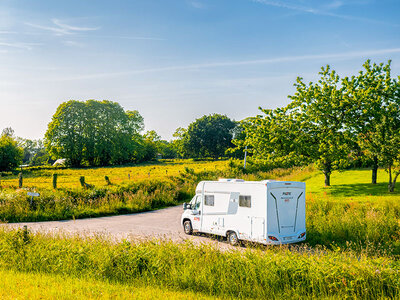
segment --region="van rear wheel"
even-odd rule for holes
[[[232,231],[228,233],[228,240],[231,245],[234,246],[238,245],[239,241],[239,240],[236,233]]]
[[[194,232],[193,231],[191,221],[187,220],[186,220],[183,225],[185,234],[190,235]]]

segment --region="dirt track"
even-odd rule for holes
[[[223,247],[231,247],[225,242],[217,242],[214,237],[200,235],[192,236],[185,235],[182,227],[180,223],[180,218],[183,211],[181,205],[177,206],[148,212],[115,216],[94,218],[72,220],[41,222],[32,222],[7,224],[7,226],[20,227],[27,225],[29,229],[34,232],[39,231],[49,233],[53,232],[55,233],[59,232],[75,234],[100,234],[119,239],[127,238],[140,239],[168,239],[177,242],[189,239],[196,243],[215,243]]]

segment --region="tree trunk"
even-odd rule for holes
[[[391,181],[392,177],[390,172],[390,179],[388,187],[388,191],[390,192],[394,192],[395,186],[397,180],[397,176],[398,177],[400,173],[395,174],[394,179],[393,177],[393,182],[392,179]]]
[[[378,158],[376,156],[373,158],[372,175],[372,184],[376,184],[377,182],[378,163]]]
[[[325,186],[330,186],[330,172],[324,172],[325,178]]]
[[[324,172],[325,178],[325,187],[330,186],[330,178],[332,167],[330,162],[326,162],[324,165],[323,174]]]
[[[389,164],[388,169],[389,177],[388,190],[389,192],[393,192],[394,190],[394,186],[392,182],[392,176],[391,167]]]

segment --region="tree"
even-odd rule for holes
[[[173,147],[175,151],[180,158],[184,158],[186,155],[184,144],[184,142],[183,140],[185,135],[187,131],[185,128],[179,127],[175,130],[175,131],[173,135],[174,139],[172,142]]]
[[[372,144],[376,146],[379,160],[385,168],[389,175],[388,189],[389,193],[394,191],[397,179],[400,174],[400,93],[400,76],[397,81],[389,76],[386,83],[387,88],[385,89],[382,104],[382,115],[381,122],[375,127],[374,131],[369,134]]]
[[[224,115],[212,114],[198,119],[189,125],[187,131],[183,136],[183,146],[184,150],[189,156],[199,158],[212,157],[215,159],[225,155],[226,150],[232,146],[233,130],[236,126],[236,122]]]
[[[390,61],[385,65],[382,63],[378,65],[376,64],[371,65],[370,59],[363,64],[364,70],[360,71],[358,75],[350,78],[344,78],[343,83],[345,96],[352,104],[349,109],[349,113],[352,117],[347,119],[348,121],[347,127],[354,133],[354,139],[358,144],[360,148],[367,157],[372,160],[372,184],[377,184],[377,173],[379,165],[379,160],[381,148],[379,145],[381,143],[375,137],[376,129],[381,126],[386,113],[385,108],[385,103],[390,96],[392,83],[391,76]]]
[[[303,148],[304,132],[301,131],[300,124],[295,113],[291,112],[285,108],[278,108],[274,110],[259,108],[265,115],[259,115],[244,120],[240,123],[244,130],[245,137],[241,139],[235,139],[234,142],[240,148],[248,147],[248,151],[252,154],[254,158],[265,160],[275,167],[291,167],[297,165],[301,165],[309,161]]]
[[[294,96],[289,96],[293,101],[289,104],[288,108],[292,113],[296,113],[302,131],[307,139],[303,140],[303,145],[306,149],[307,155],[315,161],[317,167],[325,174],[325,186],[330,186],[330,176],[333,170],[343,168],[346,164],[349,151],[349,132],[345,129],[346,120],[349,116],[348,113],[352,104],[347,98],[343,97],[344,89],[340,84],[340,79],[336,72],[328,66],[321,69],[320,78],[317,83],[310,82],[308,85],[303,82],[302,78],[298,78],[295,86],[297,91]]]
[[[22,162],[23,152],[22,148],[18,147],[17,141],[13,138],[13,134],[9,136],[9,131],[3,131],[3,132],[0,138],[0,171],[6,171],[11,170],[16,167]]]
[[[20,146],[23,150],[23,163],[26,164],[32,165],[32,164],[34,157],[36,157],[35,162],[39,164],[39,160],[38,158],[44,155],[46,155],[46,153],[43,141],[39,139],[37,140],[26,139],[18,137],[16,138],[19,148]]]
[[[98,165],[119,164],[130,161],[134,161],[137,151],[136,147],[140,147],[141,139],[138,137],[139,131],[143,129],[143,119],[137,111],[130,111],[126,112],[118,103],[104,100],[104,101],[89,100],[85,102],[71,100],[60,105],[49,124],[45,137],[45,144],[48,151],[54,158],[67,158],[69,162],[72,166],[79,166],[83,164],[92,165]]]

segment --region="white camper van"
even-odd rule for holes
[[[246,181],[239,179],[221,179],[217,181],[202,181],[197,186],[195,195],[190,203],[184,203],[184,210],[181,220],[185,233],[200,232],[213,234],[227,237],[229,242],[234,245],[241,240],[251,241],[266,244],[282,244],[299,242],[306,240],[305,205],[305,183],[299,182],[266,180],[262,181]]]

